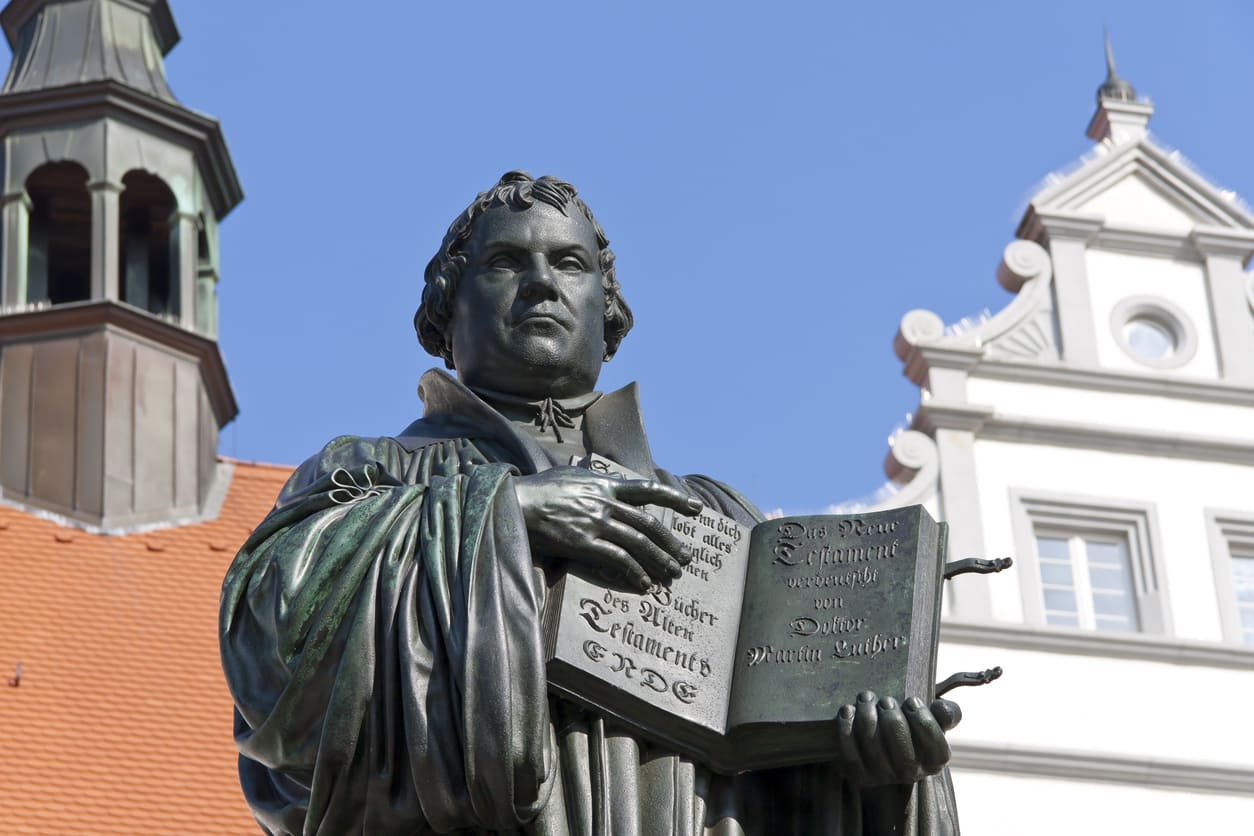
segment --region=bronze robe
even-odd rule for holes
[[[859,790],[828,764],[722,776],[615,728],[595,715],[548,695],[539,628],[545,585],[533,560],[510,476],[537,472],[554,464],[541,446],[444,372],[428,372],[420,388],[426,414],[397,438],[339,437],[298,468],[280,494],[274,509],[245,543],[224,580],[220,620],[222,662],[236,705],[235,727],[243,792],[259,824],[269,834],[400,836],[433,833],[510,833],[627,836],[766,834],[956,834],[959,829],[947,774],[910,786]],[[598,399],[583,416],[587,449],[699,496],[709,506],[749,524],[761,518],[751,504],[727,487],[703,477],[676,478],[652,465],[633,386]]]

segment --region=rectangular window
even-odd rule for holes
[[[1162,572],[1152,505],[1070,496],[1045,496],[1012,489],[1011,496],[1017,558],[1020,562],[1025,619],[1029,624],[1111,633],[1169,633],[1169,613],[1161,584]],[[1250,615],[1254,619],[1254,596]]]
[[[1140,628],[1126,540],[1090,535],[1038,534],[1036,539],[1045,621],[1048,625],[1116,632],[1137,632]]]
[[[1248,512],[1241,512],[1207,509],[1206,514],[1223,637],[1227,641],[1254,647],[1254,516]]]
[[[1254,554],[1234,553],[1231,558],[1235,597],[1241,633],[1241,643],[1254,646]]]

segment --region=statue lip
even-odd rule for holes
[[[514,318],[514,325],[519,325],[530,320],[549,320],[563,326],[567,326],[567,319],[553,311],[541,310],[530,310],[519,315]]]

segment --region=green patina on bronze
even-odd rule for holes
[[[939,722],[947,708],[866,695],[840,709],[830,762],[725,776],[554,695],[548,686],[540,626],[547,584],[569,567],[636,590],[677,577],[688,557],[645,505],[693,516],[706,507],[747,526],[763,517],[737,493],[706,477],[676,477],[653,464],[633,387],[601,396],[594,388],[602,365],[632,325],[604,233],[568,183],[511,172],[459,216],[430,266],[415,325],[424,345],[458,373],[427,372],[420,388],[426,414],[394,438],[340,437],[297,469],[269,515],[241,550],[224,582],[220,623],[223,666],[235,701],[242,787],[259,824],[271,834],[535,833],[550,834],[956,834],[957,818],[944,764],[949,754]],[[642,474],[642,480],[617,480],[568,464],[572,453],[597,454]],[[804,461],[805,439],[791,439],[789,454]]]

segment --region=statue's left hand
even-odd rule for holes
[[[944,734],[961,720],[961,711],[955,702],[937,698],[929,706],[915,696],[900,704],[892,697],[879,698],[871,691],[859,693],[856,705],[843,705],[837,713],[837,743],[836,760],[846,778],[864,786],[913,783],[944,768],[950,757],[950,747]]]

